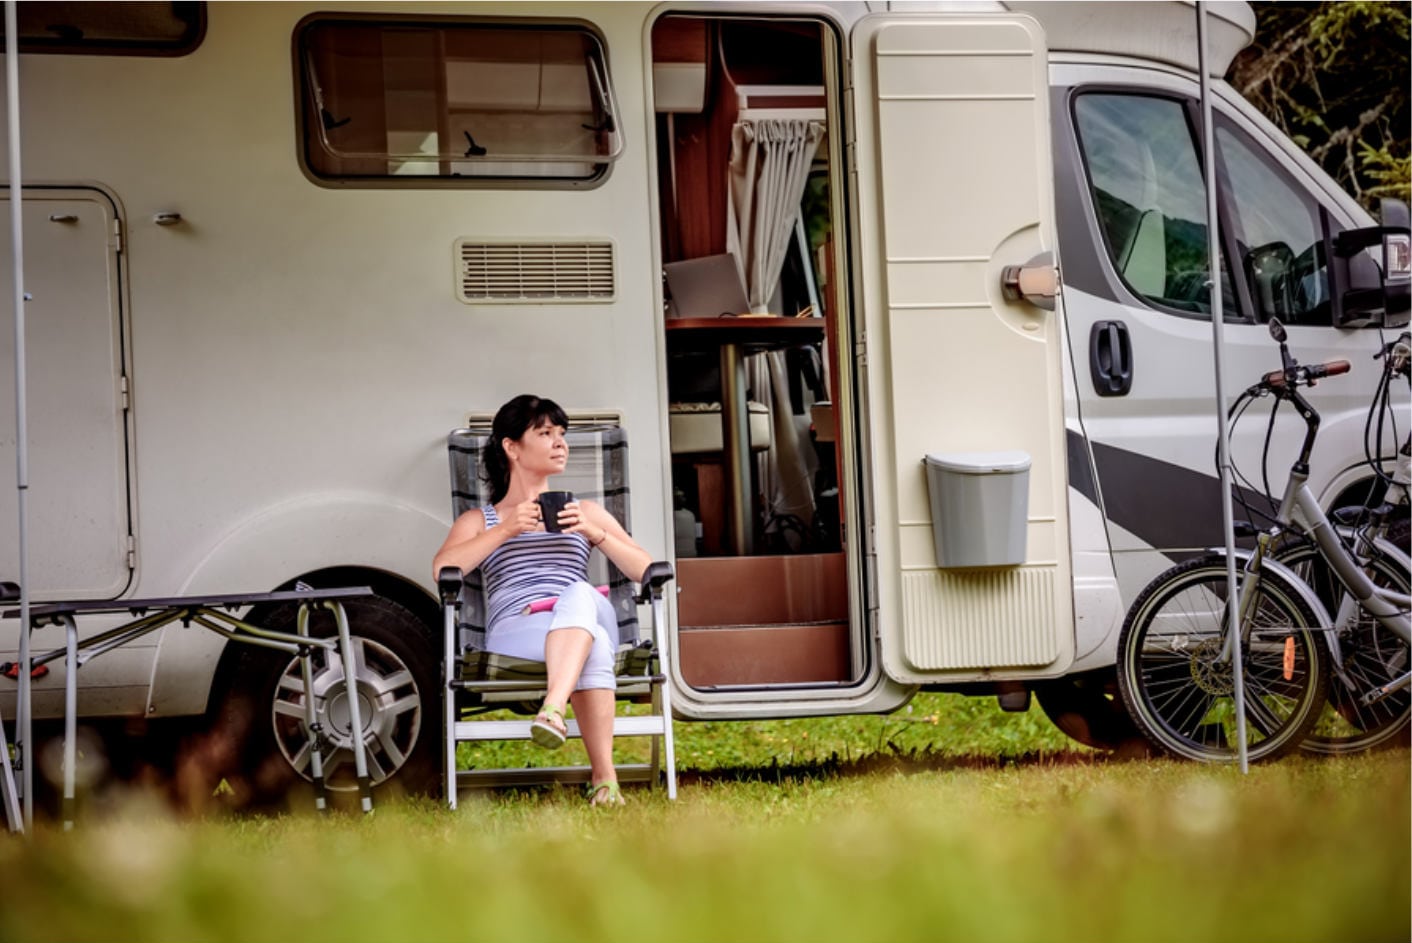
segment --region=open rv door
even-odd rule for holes
[[[883,14],[860,19],[852,35],[854,127],[864,313],[859,341],[870,448],[870,565],[874,568],[877,629],[885,672],[902,683],[1055,674],[1074,660],[1074,637],[1062,387],[1062,333],[1053,265],[1055,234],[1049,137],[1046,53],[1042,32],[1035,20],[1019,15]],[[937,565],[924,457],[1022,452],[1030,457],[1021,564],[962,569]],[[1004,289],[1008,267],[1027,267],[1018,292]]]

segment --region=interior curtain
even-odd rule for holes
[[[822,122],[797,119],[752,119],[738,122],[733,128],[729,170],[731,223],[727,233],[729,247],[741,266],[752,313],[765,314],[777,286],[793,233],[813,158],[825,130]]]
[[[798,119],[748,119],[733,125],[729,174],[727,244],[741,268],[752,314],[767,314],[778,289],[780,277],[794,232],[813,159],[825,131],[822,122]],[[814,455],[804,446],[809,421],[797,419],[791,411],[783,352],[775,351],[747,358],[747,378],[753,399],[769,407],[772,427],[771,446],[761,458],[760,483],[768,508],[766,526],[782,518],[792,518],[807,529],[812,523],[815,507],[812,485]]]

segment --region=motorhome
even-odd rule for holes
[[[23,238],[30,446],[29,590],[37,602],[369,584],[377,597],[350,606],[364,729],[378,784],[425,788],[436,781],[439,615],[429,561],[451,524],[446,439],[521,391],[555,398],[577,423],[613,423],[627,430],[633,533],[678,574],[665,625],[675,715],[685,721],[890,712],[924,688],[1000,697],[1012,709],[1037,699],[1073,736],[1107,746],[1124,735],[1107,687],[1126,605],[1172,557],[1221,542],[1195,8],[1187,3],[798,4],[794,3],[23,3],[18,6],[22,178]],[[1386,314],[1328,261],[1333,238],[1375,221],[1227,84],[1212,80],[1228,375],[1238,384],[1271,368],[1263,322],[1278,314],[1302,360],[1351,359],[1353,376],[1314,391],[1326,420],[1310,484],[1333,505],[1367,485],[1363,422]],[[174,626],[84,666],[78,707],[86,717],[223,718],[254,705],[240,763],[287,762],[306,733],[283,701],[294,660]],[[1210,3],[1210,68],[1218,77],[1254,33],[1246,4]],[[15,463],[11,336],[0,331],[0,466]],[[15,503],[0,502],[0,576],[17,572]],[[351,743],[341,685],[318,705],[334,745]],[[61,713],[61,669],[35,681],[36,717]],[[1234,443],[1238,463],[1258,468],[1261,431]],[[0,660],[16,657],[17,622],[0,622]],[[0,708],[13,717],[15,683],[0,678]],[[56,630],[42,629],[36,650],[60,644]]]

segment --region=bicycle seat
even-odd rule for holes
[[[1361,523],[1369,512],[1368,508],[1361,506],[1348,506],[1335,509],[1329,514],[1330,519],[1336,524],[1342,527],[1353,527]]]

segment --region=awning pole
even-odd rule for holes
[[[1211,304],[1221,497],[1228,585],[1227,598],[1227,626],[1238,626],[1239,607],[1232,497],[1232,474],[1228,423],[1223,379],[1224,323],[1215,168],[1214,130],[1212,116],[1209,68],[1207,61],[1207,3],[1201,0],[1196,3],[1201,122],[1207,220],[1208,264]],[[1232,664],[1239,765],[1242,773],[1248,773],[1248,764],[1242,650],[1238,633],[1233,646]]]
[[[22,203],[23,199],[21,156],[17,10],[16,0],[5,0],[5,38],[7,115],[15,350],[16,476],[18,515],[18,578],[20,585],[19,671],[16,714],[16,748],[21,764],[24,821],[26,830],[33,826],[33,769],[35,764],[32,747],[30,621],[30,586],[27,555],[27,503],[28,473],[26,401],[23,239]]]

